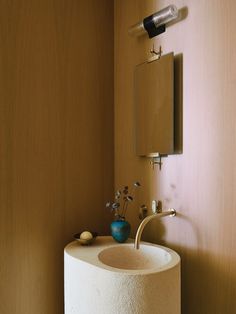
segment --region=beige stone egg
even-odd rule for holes
[[[85,231],[80,234],[80,239],[83,240],[91,240],[93,237],[92,233],[88,231]]]

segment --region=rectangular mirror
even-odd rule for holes
[[[174,151],[174,57],[173,53],[171,53],[160,57],[160,58],[154,61],[143,63],[135,67],[134,78],[134,91],[135,113],[135,125],[136,147],[136,152],[138,156],[155,156],[172,154]]]

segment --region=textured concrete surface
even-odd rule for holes
[[[107,248],[121,245],[115,243],[111,237],[100,237],[94,245],[90,247],[82,247],[74,242],[68,245],[65,249],[65,314],[155,314],[180,314],[180,258],[176,253],[168,249],[168,253],[173,254],[171,261],[167,262],[166,267],[163,266],[139,270],[131,270],[114,268],[101,263],[98,258],[100,252]],[[121,246],[130,246],[130,244],[124,244]]]

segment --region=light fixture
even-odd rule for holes
[[[165,32],[166,26],[167,23],[177,18],[178,16],[178,10],[176,6],[174,5],[169,5],[169,6],[147,17],[143,19],[143,21],[137,23],[129,28],[129,34],[134,36],[138,36],[146,33],[147,32],[149,36],[149,38],[151,38]]]

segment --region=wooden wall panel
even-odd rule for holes
[[[182,314],[230,314],[236,311],[236,251],[235,247],[236,235],[235,221],[236,217],[236,200],[235,196],[236,180],[236,125],[235,121],[236,111],[235,107],[236,91],[236,38],[235,34],[236,22],[234,15],[236,4],[233,0],[223,2],[219,0],[211,1],[194,1],[176,0],[172,1],[180,10],[184,8],[185,18],[168,28],[165,33],[151,40],[147,37],[131,38],[127,33],[129,26],[158,10],[170,5],[169,1],[149,1],[117,0],[115,4],[115,186],[129,184],[134,180],[140,180],[143,185],[134,207],[130,211],[127,218],[131,221],[134,236],[138,223],[138,206],[145,203],[149,205],[152,199],[162,199],[164,208],[175,207],[179,215],[173,219],[166,218],[161,221],[154,221],[146,227],[144,239],[169,246],[181,254],[182,262]],[[176,55],[182,55],[183,63],[183,154],[166,157],[161,172],[157,168],[153,171],[148,160],[137,158],[134,153],[133,118],[133,70],[135,65],[146,59],[154,42],[158,50],[160,44],[165,54],[173,50]]]
[[[9,1],[0,0],[0,252],[0,314],[56,314],[63,313],[63,249],[65,244],[70,241],[74,232],[88,228],[103,233],[107,232],[109,218],[104,208],[105,201],[111,197],[113,182],[113,20],[113,2],[108,0],[96,1],[33,0]]]

